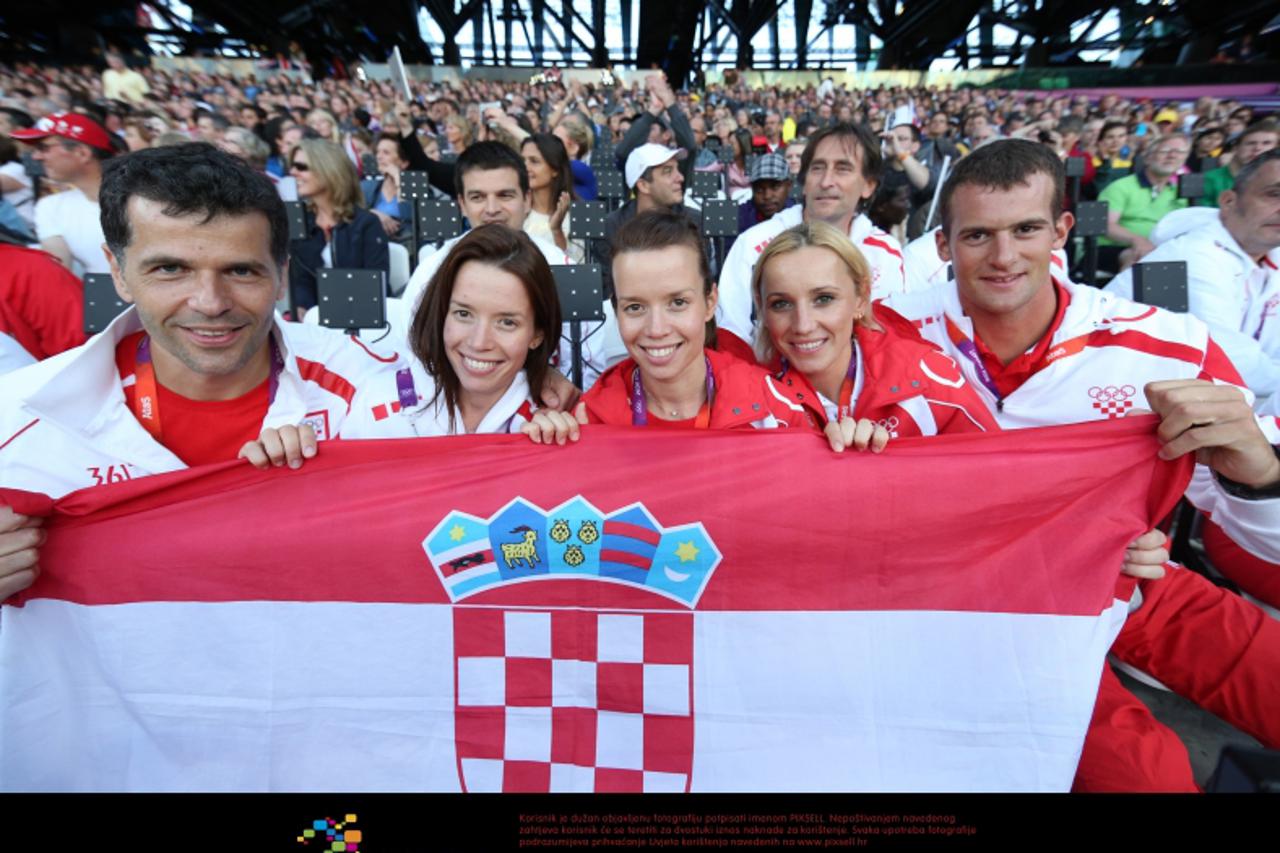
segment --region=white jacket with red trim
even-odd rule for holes
[[[947,318],[972,341],[974,331],[961,306],[954,281],[942,286],[893,297],[886,303],[916,324],[924,337],[942,348],[960,365],[973,388],[1005,429],[1077,423],[1120,417],[1133,408],[1148,408],[1143,387],[1154,380],[1201,379],[1237,386],[1252,400],[1228,358],[1210,338],[1206,325],[1196,318],[1138,304],[1085,286],[1065,284],[1070,301],[1047,354],[1048,363],[1001,401],[979,379],[974,365],[952,341],[946,326]],[[1229,495],[1206,466],[1198,465],[1186,497],[1208,514],[1238,543],[1263,559],[1280,562],[1280,499],[1248,500]],[[1275,418],[1258,418],[1262,430],[1272,444],[1280,443],[1280,427]]]
[[[1214,218],[1163,243],[1142,259],[1142,263],[1180,261],[1187,263],[1188,285],[1188,311],[1207,323],[1215,340],[1220,344],[1253,392],[1263,398],[1280,392],[1280,248],[1274,249],[1257,262],[1239,245],[1218,217]],[[1105,289],[1127,299],[1133,299],[1133,271],[1129,268],[1113,278]]]
[[[86,344],[0,378],[0,487],[29,490],[58,498],[76,489],[187,468],[186,464],[147,433],[128,406],[114,356],[118,341],[143,328],[132,308]],[[277,314],[273,334],[285,359],[276,394],[262,426],[310,423],[322,440],[340,435],[358,387],[387,368],[388,359],[374,355],[356,341],[339,332],[282,321]]]
[[[753,305],[751,286],[753,269],[756,261],[767,245],[779,234],[802,221],[802,205],[795,205],[756,225],[739,235],[726,257],[720,274],[718,303],[716,313],[717,326],[730,332],[749,344],[754,341],[756,322],[752,319]],[[848,237],[860,250],[870,265],[872,274],[871,297],[875,299],[902,292],[905,286],[905,273],[901,248],[894,237],[874,227],[866,216],[858,215],[852,221]]]
[[[350,414],[343,426],[342,439],[361,439],[442,436],[464,434],[465,430],[460,412],[451,422],[443,397],[436,398],[437,384],[417,359],[411,357],[398,360],[364,385],[353,401]],[[530,421],[535,410],[526,374],[522,369],[477,426],[473,434],[518,434],[522,426]],[[417,404],[405,409],[400,400],[396,373],[409,368]]]

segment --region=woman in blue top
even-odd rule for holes
[[[381,224],[374,215],[363,209],[363,197],[354,165],[338,145],[324,140],[303,139],[292,153],[290,172],[296,181],[299,198],[305,200],[308,214],[307,236],[290,241],[289,285],[292,304],[300,313],[317,305],[317,272],[323,268],[335,268],[389,270],[389,253],[386,236]]]

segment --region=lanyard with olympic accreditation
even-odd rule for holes
[[[134,411],[138,420],[157,441],[161,441],[162,427],[160,406],[155,371],[151,356],[149,335],[143,334],[137,345],[135,370],[136,390],[134,400]],[[268,407],[274,402],[279,382],[279,375],[284,365],[283,357],[273,337],[269,338],[271,355],[268,394]]]
[[[647,426],[648,418],[645,396],[642,386],[638,365],[633,373],[633,380],[630,401],[632,412],[632,426]],[[704,356],[706,364],[706,399],[698,411],[694,425],[694,429],[705,429],[709,427],[710,415],[710,409],[715,391],[715,382],[710,360]]]

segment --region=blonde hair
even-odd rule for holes
[[[578,159],[583,160],[589,159],[593,141],[593,133],[586,123],[583,116],[578,113],[568,113],[561,120],[559,124],[564,127],[568,135],[579,147]]]
[[[330,135],[325,139],[338,145],[341,140],[341,129],[336,118],[330,111],[323,108],[315,108],[308,112],[304,123],[307,127],[311,127],[311,123],[314,118],[325,118],[330,124],[331,130]]]
[[[308,167],[325,188],[337,219],[346,223],[354,219],[356,210],[365,206],[364,196],[360,188],[359,179],[354,165],[344,151],[337,144],[321,139],[311,139],[303,138],[295,150],[306,154]],[[308,199],[308,207],[315,207]]]
[[[474,143],[475,139],[475,133],[472,124],[463,116],[456,113],[452,113],[444,120],[444,124],[455,127],[461,133],[462,137],[463,147],[468,147]]]
[[[825,248],[836,254],[846,267],[854,283],[856,295],[870,303],[871,275],[870,266],[863,255],[844,233],[826,222],[814,221],[802,223],[786,230],[773,239],[758,258],[753,271],[751,291],[757,317],[761,318],[756,334],[755,349],[762,363],[768,363],[774,357],[774,346],[763,319],[765,315],[762,290],[765,266],[775,257],[807,247]],[[880,329],[869,309],[856,320],[857,324],[873,329]]]

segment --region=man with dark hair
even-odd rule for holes
[[[1107,121],[1101,129],[1096,146],[1097,154],[1091,159],[1095,169],[1094,188],[1099,192],[1114,181],[1132,173],[1133,159],[1120,156],[1128,138],[1128,125],[1121,121]]]
[[[780,153],[771,153],[758,156],[751,165],[749,175],[753,196],[738,206],[738,228],[741,233],[762,222],[766,221],[795,202],[790,195],[793,184],[786,158]],[[737,237],[730,238],[729,248]]]
[[[845,232],[866,258],[872,270],[871,292],[873,299],[904,290],[905,276],[900,248],[896,240],[874,226],[861,210],[879,183],[882,166],[879,140],[862,125],[841,123],[817,132],[804,150],[799,178],[804,194],[803,206],[790,207],[739,235],[721,268],[716,322],[720,330],[735,336],[747,347],[754,340],[755,322],[751,293],[752,270],[759,255],[776,235],[802,221],[822,220]]]
[[[0,483],[57,497],[77,489],[231,459],[266,426],[309,424],[323,441],[339,434],[356,388],[383,366],[365,349],[338,332],[281,321],[274,308],[284,289],[288,234],[284,207],[269,180],[237,159],[204,143],[141,150],[109,161],[102,178],[101,205],[108,260],[118,295],[133,305],[88,343],[0,378]],[[0,599],[32,583],[43,536],[38,521],[0,507]]]
[[[1280,146],[1280,125],[1271,120],[1264,120],[1251,125],[1240,135],[1235,144],[1233,156],[1228,164],[1205,173],[1204,194],[1197,203],[1202,206],[1218,207],[1220,194],[1231,189],[1241,169],[1259,155]]]
[[[1082,184],[1091,186],[1096,177],[1096,170],[1092,159],[1080,146],[1080,141],[1085,129],[1084,119],[1074,115],[1065,115],[1056,123],[1056,128],[1061,140],[1061,151],[1064,158],[1080,158],[1084,165],[1084,172],[1081,179]]]
[[[495,223],[521,230],[531,206],[528,172],[522,158],[506,145],[492,140],[472,144],[458,157],[454,174],[456,199],[460,212],[471,227]],[[416,309],[432,277],[460,236],[447,241],[437,250],[425,244],[419,252],[419,263],[401,295],[401,301],[411,316]],[[545,241],[531,237],[552,266],[571,263],[564,251]]]
[[[613,237],[623,226],[637,215],[646,211],[662,209],[690,212],[683,206],[685,175],[681,167],[689,158],[685,149],[675,149],[662,145],[650,143],[636,148],[629,153],[625,161],[624,179],[634,195],[626,204],[609,214],[605,223],[605,237],[595,240],[593,245],[595,256],[601,264],[605,282],[606,296],[612,293],[611,244]]]
[[[1201,460],[1186,496],[1253,553],[1273,560],[1280,556],[1280,461],[1272,445],[1280,439],[1276,423],[1255,419],[1234,369],[1197,318],[1154,309],[1144,310],[1116,297],[1054,277],[1049,257],[1066,242],[1074,218],[1062,208],[1065,169],[1048,147],[1025,140],[1004,140],[987,145],[963,159],[945,185],[940,198],[943,222],[937,238],[939,254],[953,265],[954,280],[929,289],[890,298],[888,305],[915,322],[923,334],[954,358],[1005,429],[1105,420],[1145,407],[1160,415],[1161,456],[1171,459],[1193,452]],[[1190,571],[1127,563],[1125,572],[1142,580],[1121,579],[1116,596],[1132,610],[1111,652],[1273,747],[1280,742],[1280,685],[1273,674],[1280,665],[1280,625],[1253,606]],[[1196,790],[1184,747],[1173,732],[1158,723],[1106,668],[1077,777],[1077,790]]]
[[[113,156],[116,149],[111,136],[102,125],[85,115],[74,113],[56,113],[41,119],[34,128],[12,131],[10,137],[36,146],[35,159],[43,165],[47,177],[51,180],[69,185],[70,189],[42,198],[36,203],[34,216],[37,235],[42,248],[77,273],[105,273],[109,269],[101,250],[103,237],[99,219],[98,197],[104,161]]]

